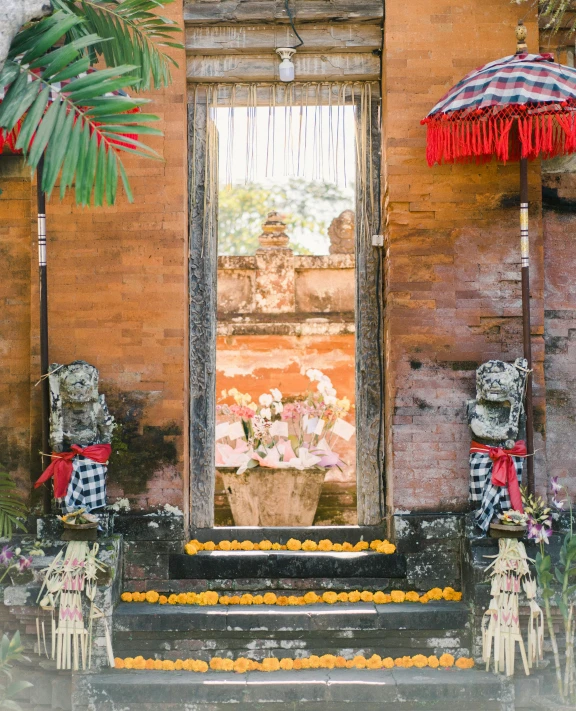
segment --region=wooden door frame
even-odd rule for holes
[[[217,236],[215,228],[207,229],[208,210],[215,210],[217,196],[209,195],[208,171],[206,166],[208,117],[206,104],[196,100],[188,105],[189,284],[189,397],[190,527],[195,528],[210,528],[214,526],[215,462],[217,280]],[[356,219],[356,462],[358,505],[358,520],[360,525],[378,525],[385,519],[384,442],[384,405],[382,275],[382,247],[373,247],[372,236],[382,231],[380,215],[380,182],[382,139],[380,98],[373,98],[369,131],[372,144],[372,165],[367,167],[371,179],[372,201],[357,191],[356,215],[363,214],[358,208],[364,202],[365,220]],[[381,350],[376,346],[380,336]]]

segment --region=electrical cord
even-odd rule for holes
[[[291,28],[296,37],[298,38],[299,42],[298,44],[291,47],[291,49],[296,49],[304,44],[304,42],[295,27],[293,17],[291,11],[289,7],[289,0],[284,0],[285,7],[289,20]]]

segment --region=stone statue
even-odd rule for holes
[[[68,365],[51,364],[49,371],[51,402],[50,425],[50,444],[54,452],[62,452],[69,449],[73,443],[82,447],[94,444],[110,444],[114,427],[114,418],[109,414],[104,395],[98,395],[99,374],[95,367],[79,359]]]
[[[111,441],[115,422],[108,410],[104,395],[98,395],[99,370],[81,359],[67,365],[52,364],[49,369],[50,395],[50,443],[54,454],[51,463],[37,482],[36,487],[54,475],[54,496],[61,501],[64,509],[69,512],[81,508],[89,512],[104,507],[106,503],[106,482],[107,466],[111,451]]]
[[[470,500],[474,503],[480,502],[480,507],[476,514],[476,524],[486,531],[495,515],[512,508],[522,511],[522,506],[519,486],[522,481],[523,464],[527,453],[523,439],[525,431],[525,415],[523,402],[527,373],[527,360],[519,358],[512,364],[496,360],[487,361],[476,370],[476,399],[467,401],[467,419],[472,432],[472,444],[470,450]]]
[[[333,219],[328,229],[328,233],[330,240],[329,254],[353,254],[355,251],[355,213],[351,210],[344,210],[339,216]]]
[[[525,423],[523,397],[527,363],[526,359],[516,359],[514,364],[496,360],[491,360],[479,367],[476,372],[476,398],[467,402],[468,423],[476,441],[493,446],[505,446],[511,449],[518,438],[520,429],[524,429]]]

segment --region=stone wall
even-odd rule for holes
[[[576,424],[576,291],[574,287],[574,275],[576,271],[576,251],[574,247],[574,222],[576,214],[576,172],[558,173],[545,173],[543,181],[544,195],[545,305],[545,369],[546,381],[548,472],[550,476],[558,476],[562,484],[567,487],[573,497],[576,492],[576,482],[574,478],[576,459],[573,443]]]

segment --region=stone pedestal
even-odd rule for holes
[[[284,231],[286,226],[279,214],[275,212],[271,212],[263,226],[263,232],[259,238],[260,247],[255,254],[256,266],[255,289],[255,312],[260,313],[280,313],[295,312],[295,278],[293,250],[288,247],[289,238]]]

